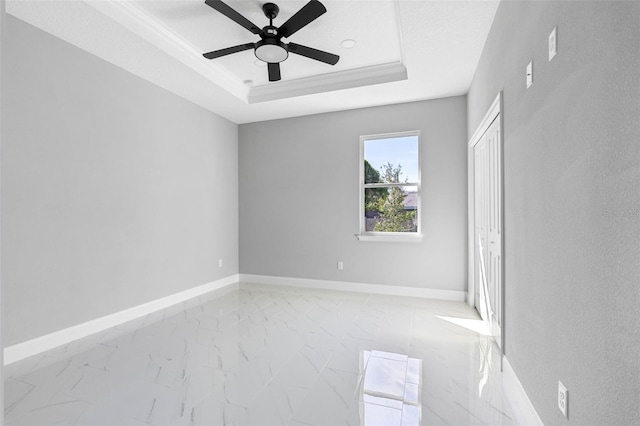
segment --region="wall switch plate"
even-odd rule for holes
[[[548,60],[550,61],[556,56],[557,52],[557,27],[554,27],[552,31],[549,35],[548,42]]]
[[[338,261],[337,264],[337,269],[339,270],[343,270],[344,268],[344,266],[343,261]]]
[[[223,261],[224,260],[220,259],[218,261],[218,267],[221,268],[223,267]]]
[[[558,385],[558,407],[567,419],[568,417],[567,413],[568,411],[568,391],[566,387],[559,380]]]
[[[531,87],[531,86],[533,82],[533,72],[532,61],[530,61],[527,66],[526,69],[526,86],[527,88]]]

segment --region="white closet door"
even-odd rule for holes
[[[474,267],[476,296],[476,305],[483,319],[492,323],[494,337],[500,336],[502,320],[502,182],[502,152],[500,132],[500,115],[498,115],[481,138],[474,148],[474,207],[475,215],[474,219],[475,263]],[[496,338],[497,343],[501,340]]]

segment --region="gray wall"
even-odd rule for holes
[[[454,97],[445,99],[340,112],[240,125],[239,132],[240,212],[240,269],[241,273],[406,286],[462,291],[466,289],[466,97]],[[354,235],[359,231],[359,135],[395,132],[421,129],[422,193],[422,221],[424,240],[421,244],[403,243],[358,242]],[[337,271],[336,260],[344,260],[344,271]]]
[[[238,126],[8,15],[3,35],[2,222],[2,278],[4,302],[4,342],[7,346],[238,273],[237,141]],[[224,259],[224,268],[218,268],[217,258]]]
[[[640,314],[640,101],[640,2],[526,2],[504,1],[499,8],[468,96],[469,135],[473,132],[498,91],[504,90],[505,236],[506,355],[545,424],[640,425]],[[557,409],[557,384],[560,379],[569,389],[569,421]],[[551,63],[547,57],[547,36],[557,24],[559,53]],[[534,84],[529,90],[525,88],[525,67],[530,59],[534,60]]]

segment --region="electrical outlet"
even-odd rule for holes
[[[557,52],[557,27],[554,27],[552,31],[549,35],[548,42],[548,60],[551,61],[555,56]]]
[[[218,267],[221,268],[223,267],[223,261],[224,260],[220,259],[218,261]]]
[[[568,391],[566,387],[559,380],[558,385],[558,407],[567,419],[568,417]]]
[[[527,66],[526,69],[526,86],[527,88],[531,87],[531,86],[533,82],[533,70],[532,61],[530,61]]]
[[[344,268],[344,266],[343,261],[338,261],[337,264],[337,269],[339,270],[343,270]]]

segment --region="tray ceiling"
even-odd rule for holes
[[[281,65],[282,81],[267,82],[267,71],[251,50],[212,60],[203,59],[202,53],[244,43],[257,42],[258,37],[206,5],[203,0],[63,0],[41,1],[7,0],[6,9],[8,13],[21,19],[221,115],[237,123],[466,94],[499,1],[363,0],[322,0],[328,12],[286,40],[340,55],[340,62],[333,66],[292,54]],[[261,10],[262,2],[254,0],[224,0],[259,27],[269,23]],[[276,1],[281,10],[273,25],[281,25],[308,1]],[[344,48],[340,42],[348,39],[356,41],[354,48]]]

